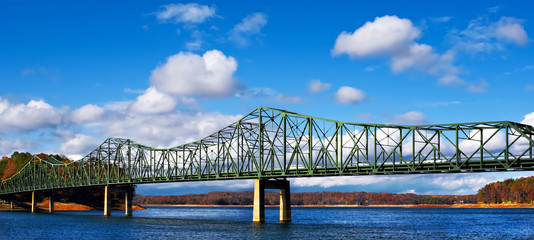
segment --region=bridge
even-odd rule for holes
[[[43,160],[36,156],[16,174],[0,183],[0,198],[17,193],[32,192],[32,212],[35,208],[35,193],[65,188],[92,186],[105,186],[104,215],[110,215],[109,192],[121,186],[133,184],[244,179],[255,179],[253,222],[264,222],[264,189],[280,189],[280,221],[291,221],[289,178],[304,177],[370,175],[387,174],[421,174],[534,170],[534,127],[510,121],[423,125],[404,125],[352,123],[313,117],[285,110],[263,107],[259,107],[234,123],[200,140],[171,148],[158,149],[140,144],[128,139],[109,138],[80,160],[67,164],[51,158]],[[126,215],[131,215],[131,192],[125,191]],[[53,198],[50,198],[50,212],[53,208]]]

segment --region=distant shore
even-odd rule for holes
[[[54,202],[54,211],[86,211],[101,210],[82,204],[72,203]],[[0,211],[28,211],[32,203],[26,202],[16,206],[12,209],[10,204],[0,204]],[[41,211],[48,211],[49,204],[48,200],[36,203],[36,207]],[[138,205],[133,205],[132,208],[134,210],[147,210],[143,207]],[[114,208],[111,210],[124,210],[124,206],[118,208]]]
[[[534,204],[517,204],[513,203],[491,204],[475,203],[477,204],[424,204],[416,205],[412,204],[400,205],[292,205],[292,207],[365,207],[388,207],[411,208],[534,208]],[[253,207],[253,205],[213,205],[191,204],[143,204],[142,207]],[[266,207],[278,207],[278,205],[266,205]]]
[[[478,203],[476,204],[422,204],[416,205],[412,204],[400,205],[292,205],[293,208],[306,207],[312,208],[315,207],[341,207],[364,208],[382,207],[403,208],[534,208],[534,204],[518,204],[514,203],[488,204]],[[132,210],[146,210],[146,207],[253,207],[253,205],[213,205],[191,204],[145,204],[143,205],[134,205]],[[66,203],[56,202],[54,205],[54,211],[88,211],[99,210],[86,205],[74,203]],[[24,206],[16,206],[12,209],[10,208],[10,204],[0,204],[0,211],[29,211],[28,207],[31,203],[24,203]],[[48,211],[48,201],[44,201],[37,204],[37,207],[42,211]],[[124,207],[115,208],[112,210],[124,210]],[[280,207],[277,205],[266,205],[266,207]]]

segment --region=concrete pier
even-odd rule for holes
[[[50,197],[49,195],[49,213],[53,213],[54,211],[54,200],[53,193]]]
[[[253,222],[264,222],[265,218],[265,209],[264,198],[265,182],[268,180],[257,179],[255,180],[254,195],[253,217]]]
[[[289,181],[285,180],[283,184],[284,184],[283,188],[280,188],[280,216],[279,218],[280,222],[291,222],[291,210],[290,189],[290,185]]]
[[[132,193],[129,191],[125,191],[125,215],[128,216],[132,216]]]
[[[32,191],[32,195],[31,210],[32,213],[35,213],[37,209],[36,208],[36,192],[34,191]]]
[[[104,216],[111,216],[111,201],[110,190],[110,186],[105,186],[104,201]]]
[[[253,217],[253,222],[265,222],[265,202],[264,198],[265,194],[265,189],[280,189],[280,222],[291,222],[290,186],[290,182],[286,180],[278,180],[256,179],[255,182],[254,196]]]

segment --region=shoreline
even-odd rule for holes
[[[316,207],[347,208],[376,208],[380,207],[397,208],[495,208],[534,208],[534,204],[517,204],[513,203],[493,204],[486,204],[479,203],[475,204],[423,204],[415,205],[417,204],[395,205],[390,204],[378,205],[290,205],[294,208],[312,208]],[[241,208],[246,207],[250,208],[254,205],[217,205],[213,204],[209,205],[195,204],[145,204],[143,205],[134,205],[132,210],[146,210],[146,207],[223,207],[221,208],[230,207],[237,207]],[[102,210],[97,208],[96,209],[86,205],[71,203],[66,203],[56,202],[54,205],[54,211],[89,211]],[[15,208],[11,209],[9,204],[0,204],[0,211],[14,211],[18,212],[29,211],[28,209],[16,205]],[[39,211],[45,212],[48,208],[48,201],[44,201],[37,204]],[[279,205],[264,205],[270,208],[279,207]],[[113,210],[124,210],[123,206],[118,208],[114,208]]]
[[[346,207],[367,208],[380,207],[403,208],[534,208],[534,204],[517,204],[513,203],[491,204],[486,204],[479,203],[475,204],[419,204],[393,205],[389,204],[379,205],[291,205],[291,207],[297,207],[295,208],[304,207]],[[210,204],[212,205],[192,204],[143,204],[140,206],[147,207],[253,207],[253,205],[218,205]],[[279,207],[279,205],[265,205],[265,207]]]
[[[95,208],[86,205],[73,203],[54,202],[54,211],[60,212],[65,211],[90,211],[101,210],[103,209]],[[12,209],[9,204],[0,204],[0,211],[12,211],[21,212],[30,211],[28,206],[31,206],[31,203],[25,202],[23,207],[15,205]],[[48,200],[36,203],[36,206],[39,212],[47,212],[48,210],[49,204]],[[145,210],[147,209],[139,205],[133,205],[131,210]],[[111,210],[124,210],[124,206],[119,207],[115,207]]]

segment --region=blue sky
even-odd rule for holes
[[[3,1],[0,5],[0,73],[2,84],[0,91],[0,155],[9,155],[14,151],[61,153],[73,158],[80,158],[108,137],[125,137],[153,147],[169,147],[196,140],[225,126],[258,106],[282,108],[310,115],[352,122],[400,123],[404,124],[465,122],[506,120],[534,124],[534,80],[531,10],[534,4],[521,1],[486,1],[479,3],[461,1],[400,3],[396,1],[342,2],[321,1],[288,3],[284,1],[203,1],[189,2],[167,1],[75,1]],[[335,178],[294,179],[293,191],[373,191],[460,194],[473,193],[486,183],[511,177],[530,176],[532,172],[506,173],[349,177]],[[251,181],[141,185],[138,189],[141,194],[171,194],[252,190]]]

